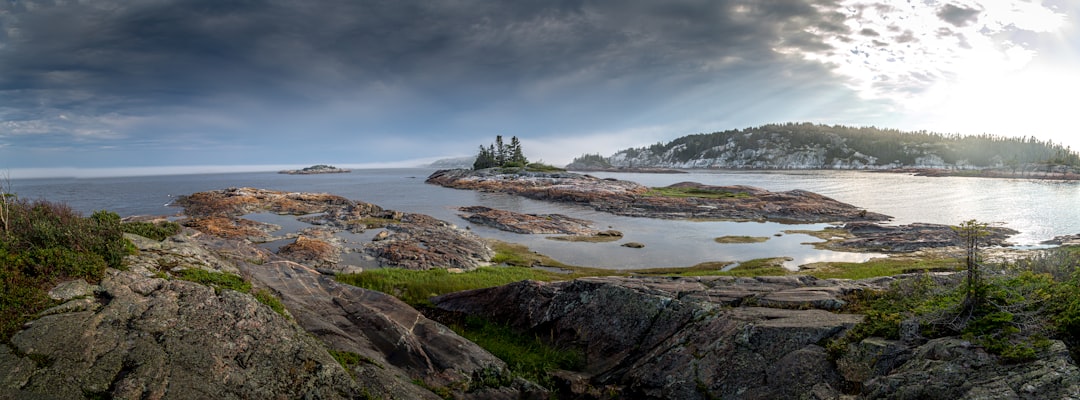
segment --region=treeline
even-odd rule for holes
[[[1009,137],[985,134],[969,136],[921,131],[911,132],[873,127],[856,127],[802,123],[785,123],[680,137],[670,142],[623,150],[616,154],[626,159],[649,159],[672,163],[684,163],[700,159],[712,159],[746,150],[777,150],[789,152],[815,150],[824,152],[823,165],[829,165],[838,160],[848,160],[854,157],[873,160],[875,165],[911,166],[935,157],[945,164],[954,165],[962,164],[979,167],[1003,166],[1015,168],[1033,164],[1048,164],[1074,167],[1080,165],[1080,156],[1068,147],[1033,137]],[[574,159],[573,165],[610,165],[610,160],[591,153]]]
[[[528,165],[528,161],[523,152],[519,139],[513,135],[509,144],[504,144],[503,137],[498,135],[494,144],[489,144],[488,148],[480,145],[478,154],[473,165],[474,170],[496,167],[524,167]]]

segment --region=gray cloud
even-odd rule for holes
[[[583,127],[617,125],[633,114],[664,106],[662,102],[702,86],[725,87],[722,82],[751,76],[776,86],[778,74],[803,75],[806,68],[816,68],[814,79],[820,83],[822,70],[811,62],[776,52],[777,48],[819,52],[831,48],[823,36],[850,35],[841,14],[823,11],[837,8],[832,0],[541,1],[270,1],[168,0],[151,2],[107,1],[62,3],[11,1],[0,17],[0,119],[11,122],[8,134],[23,137],[22,146],[35,142],[25,138],[36,134],[49,143],[64,135],[108,142],[161,143],[146,136],[219,137],[238,142],[249,132],[337,132],[341,135],[425,134],[436,130],[488,128],[513,122],[525,129],[559,131],[571,122]],[[14,127],[38,127],[51,133],[43,133]],[[98,134],[78,136],[82,128]],[[701,109],[680,111],[689,115]]]
[[[976,21],[981,11],[977,9],[963,7],[952,4],[946,4],[939,10],[937,15],[943,20],[955,26],[960,27],[967,26],[967,25]]]

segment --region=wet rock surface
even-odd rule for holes
[[[508,193],[541,200],[585,204],[598,210],[626,216],[679,219],[766,220],[770,221],[807,223],[847,221],[874,221],[887,220],[888,216],[872,212],[807,191],[770,192],[763,189],[745,186],[711,186],[694,183],[681,183],[670,186],[676,188],[696,190],[708,193],[725,193],[731,196],[674,197],[645,195],[650,189],[634,182],[600,178],[572,173],[553,173],[523,172],[501,173],[497,170],[440,170],[430,175],[426,182],[447,187],[492,192]]]
[[[1061,343],[1056,341],[1036,362],[1009,364],[955,337],[908,343],[871,337],[853,345],[840,359],[832,359],[822,346],[862,320],[863,316],[834,312],[845,304],[845,297],[863,290],[879,290],[899,278],[879,278],[859,281],[823,280],[802,276],[748,278],[715,277],[687,278],[609,277],[550,283],[526,281],[500,287],[448,294],[434,299],[435,306],[447,312],[482,316],[504,322],[529,334],[550,339],[556,346],[576,346],[586,353],[587,365],[583,372],[558,372],[563,398],[705,399],[716,398],[768,399],[781,398],[837,399],[882,398],[892,399],[1015,398],[1078,398],[1080,372]]]

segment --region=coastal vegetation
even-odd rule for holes
[[[497,167],[526,167],[529,163],[523,152],[519,139],[513,135],[509,144],[505,144],[501,135],[498,135],[494,144],[489,144],[489,147],[480,146],[479,152],[473,165],[474,170]]]
[[[786,123],[683,136],[666,143],[659,142],[653,145],[622,150],[609,157],[593,154],[585,154],[573,160],[568,169],[595,169],[651,167],[720,168],[824,168],[919,167],[999,168],[1015,173],[1023,173],[1068,171],[1080,165],[1080,155],[1067,146],[1037,139],[1033,136],[1017,138],[983,134],[970,136],[923,131],[909,132],[894,129],[801,123]]]
[[[899,281],[886,291],[864,293],[853,301],[849,311],[865,314],[866,318],[842,339],[829,345],[833,353],[843,352],[847,345],[871,336],[899,339],[904,324],[917,328],[916,334],[929,338],[949,336],[959,336],[979,344],[991,352],[1017,363],[1032,358],[1048,339],[1061,339],[1069,345],[1075,360],[1080,354],[1080,299],[1076,295],[1080,290],[1080,249],[1068,247],[1048,250],[1039,255],[992,267],[994,273],[976,282],[974,289],[965,283],[966,279],[936,278],[926,274],[917,279]],[[972,301],[972,290],[979,292],[979,301]]]
[[[123,257],[136,251],[131,243],[124,239],[120,218],[117,214],[101,210],[88,217],[84,217],[66,205],[42,200],[35,201],[13,200],[4,202],[5,223],[0,233],[0,342],[6,342],[14,332],[38,313],[56,304],[46,293],[57,284],[70,279],[83,279],[91,283],[99,281],[107,268],[121,268]]]
[[[747,193],[722,190],[713,190],[708,188],[698,187],[669,186],[667,187],[655,187],[651,188],[641,196],[650,197],[662,197],[719,199],[728,198],[748,198],[753,197]]]

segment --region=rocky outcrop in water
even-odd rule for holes
[[[509,232],[525,234],[554,234],[577,235],[594,235],[598,233],[597,229],[592,228],[592,222],[559,214],[525,214],[479,206],[458,208],[463,213],[458,215],[473,223],[493,227],[497,229]]]
[[[1054,342],[1038,361],[1011,365],[962,340],[945,339],[908,343],[872,338],[856,343],[840,359],[833,359],[822,346],[831,339],[839,337],[864,316],[834,312],[846,304],[845,298],[860,291],[885,287],[896,278],[881,278],[863,281],[821,280],[803,276],[747,278],[715,277],[687,278],[609,277],[550,283],[526,281],[495,288],[448,294],[433,300],[444,312],[483,316],[515,326],[527,334],[550,339],[555,345],[581,348],[588,361],[583,371],[556,373],[562,384],[561,398],[692,399],[730,398],[751,399],[797,398],[807,399],[868,398],[898,399],[1013,398],[1076,398],[1080,391],[1080,372],[1060,342]]]
[[[222,190],[201,192],[179,198],[175,203],[183,208],[189,217],[182,224],[212,235],[261,243],[279,239],[272,234],[279,226],[249,220],[241,217],[248,214],[263,212],[291,215],[316,227],[303,235],[293,235],[294,242],[283,247],[283,254],[295,261],[316,265],[328,271],[352,270],[343,264],[343,254],[354,252],[379,266],[411,269],[458,268],[469,270],[488,264],[494,252],[482,238],[446,222],[425,215],[386,210],[376,205],[327,194],[307,193],[294,193],[248,188],[230,188]],[[355,247],[348,247],[332,237],[335,232],[345,231],[359,233],[371,229],[383,229],[388,233],[371,242]]]
[[[887,220],[888,216],[872,212],[810,192],[799,190],[776,192],[745,186],[711,186],[688,182],[669,186],[673,189],[698,194],[683,196],[653,195],[648,188],[636,183],[611,179],[601,179],[585,175],[565,173],[513,172],[504,173],[500,170],[490,169],[477,171],[465,170],[444,170],[433,173],[426,182],[452,188],[508,193],[541,200],[585,204],[598,210],[625,216],[682,219],[760,220],[809,223],[847,221],[874,221]]]
[[[841,229],[849,233],[853,237],[830,241],[825,247],[837,250],[856,251],[868,251],[892,253],[908,253],[930,248],[959,247],[963,245],[963,240],[956,230],[949,225],[918,223],[896,226],[889,226],[871,223],[859,222],[852,222],[844,225]],[[1020,232],[1011,229],[1002,227],[987,227],[984,235],[980,240],[981,246],[1003,246],[1008,245],[1007,238]]]

